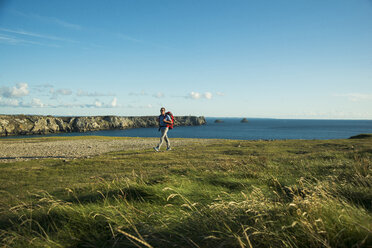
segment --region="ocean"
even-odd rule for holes
[[[169,138],[192,138],[215,139],[259,140],[271,140],[302,139],[309,140],[316,139],[343,139],[363,133],[372,133],[372,120],[306,120],[284,119],[272,119],[248,118],[248,123],[241,123],[242,118],[218,118],[206,117],[207,124],[202,126],[194,126],[176,127],[168,132]],[[46,136],[94,136],[133,137],[159,137],[160,133],[157,128],[137,128],[135,129],[98,131],[81,133],[66,133],[43,135]],[[32,136],[13,136],[7,138],[41,137],[34,135]],[[217,119],[222,121],[222,123],[214,123]]]

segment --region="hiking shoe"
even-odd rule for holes
[[[165,150],[169,151],[172,150],[171,147],[169,147]]]
[[[159,152],[159,149],[157,147],[153,147],[153,149],[157,152]]]

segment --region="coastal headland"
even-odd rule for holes
[[[136,128],[151,127],[155,127],[158,125],[157,120],[157,116],[121,117],[123,116],[91,116],[69,117],[61,117],[34,115],[0,115],[0,136],[27,135],[72,132],[82,132],[103,130]],[[192,126],[205,124],[206,122],[204,117],[190,116],[175,116],[175,126]]]

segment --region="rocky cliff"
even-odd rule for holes
[[[121,129],[149,127],[157,127],[157,116],[135,117],[103,116],[77,117],[60,117],[46,116],[24,115],[0,115],[0,136],[21,135],[44,134],[66,132],[83,132],[100,130]],[[203,117],[187,116],[175,116],[175,126],[185,126],[202,125],[206,123],[205,118]]]

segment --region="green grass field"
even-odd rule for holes
[[[367,136],[359,139],[317,141],[290,140],[286,141],[244,141],[218,140],[206,145],[189,145],[166,152],[155,153],[151,150],[119,151],[90,158],[66,161],[55,159],[37,160],[0,164],[0,247],[372,247],[372,138]]]

